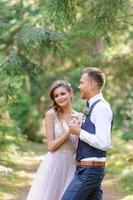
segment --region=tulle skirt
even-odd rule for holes
[[[75,151],[70,149],[66,149],[68,150],[58,150],[52,153],[48,152],[45,158],[41,163],[36,174],[30,190],[26,200],[61,200],[61,198],[66,189],[72,180],[74,176],[76,168],[75,153]]]

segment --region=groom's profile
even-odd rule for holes
[[[78,145],[76,158],[77,162],[77,169],[74,178],[71,183],[68,187],[61,200],[102,200],[103,192],[101,187],[101,183],[104,177],[105,173],[106,152],[109,148],[111,143],[111,133],[112,121],[113,115],[109,103],[103,98],[102,91],[104,87],[105,83],[105,76],[103,72],[98,68],[90,67],[84,69],[82,73],[79,85],[80,94],[82,99],[86,100],[87,110],[84,116],[84,120],[79,128],[79,122],[71,121],[69,125],[69,129],[72,134],[79,136],[79,141]]]

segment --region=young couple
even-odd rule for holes
[[[87,106],[87,110],[83,117],[81,123],[81,114],[73,110],[71,104],[71,100],[73,95],[71,86],[69,82],[62,80],[54,82],[49,93],[50,98],[53,102],[49,110],[46,114],[45,123],[48,146],[48,152],[45,160],[41,164],[38,170],[29,193],[26,200],[102,200],[102,196],[103,192],[101,188],[101,183],[105,174],[105,170],[106,152],[110,146],[111,140],[112,112],[109,104],[106,102],[101,93],[105,83],[105,75],[100,69],[91,67],[83,70],[78,88],[79,88],[81,94],[81,98],[87,101],[86,106]]]

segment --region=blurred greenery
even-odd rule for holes
[[[17,167],[13,160],[13,155],[15,155],[17,160],[21,153],[21,145],[25,144],[27,140],[39,142],[45,142],[44,130],[40,131],[42,124],[42,120],[49,105],[48,90],[53,81],[59,79],[64,79],[70,81],[74,90],[73,108],[80,112],[85,112],[85,102],[80,99],[80,95],[78,90],[78,86],[81,72],[84,67],[92,66],[99,67],[105,72],[107,80],[105,87],[104,94],[105,98],[111,103],[114,115],[114,132],[113,137],[118,141],[110,152],[111,159],[115,155],[118,162],[113,159],[111,165],[114,166],[110,172],[116,175],[121,174],[120,179],[123,184],[127,182],[128,178],[132,181],[132,176],[127,172],[128,167],[133,166],[133,162],[127,151],[129,145],[133,140],[132,131],[133,133],[133,92],[132,88],[133,82],[133,37],[132,10],[133,0],[127,0],[110,1],[102,0],[88,0],[84,1],[78,0],[53,0],[46,1],[42,0],[0,0],[0,89],[0,161],[1,165],[12,168]],[[127,161],[127,169],[125,167],[125,172],[120,170],[124,163],[118,157],[123,152],[123,157],[132,161]],[[119,142],[123,146],[119,149],[117,149]],[[130,190],[125,188],[127,192],[132,190],[129,185]]]
[[[14,145],[9,144],[4,148],[2,153],[5,154],[1,157],[0,164],[1,162],[0,169],[0,198],[4,200],[7,199],[15,199],[15,197],[20,195],[21,192],[24,192],[25,196],[26,189],[29,189],[29,187],[31,180],[32,180],[37,167],[40,162],[40,160],[39,156],[41,156],[46,150],[44,149],[44,145],[36,143],[30,142],[26,143],[22,137],[20,140],[19,138],[19,143],[21,140],[21,144],[19,144],[19,146],[17,141]],[[5,166],[5,167],[2,171],[1,169],[2,165]],[[14,147],[14,148],[11,147],[15,146]],[[11,142],[11,137],[10,140]]]
[[[115,177],[119,186],[118,187],[121,191],[126,193],[127,194],[133,194],[133,178],[132,174],[133,168],[133,142],[132,140],[128,141],[125,141],[121,139],[122,132],[119,131],[115,132],[114,130],[113,135],[114,133],[113,140],[113,144],[111,149],[109,150],[107,160],[107,174],[113,176],[111,177]]]

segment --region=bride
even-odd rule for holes
[[[78,137],[70,133],[68,127],[70,120],[79,120],[81,115],[72,109],[71,104],[71,100],[73,95],[71,85],[70,83],[64,80],[61,80],[54,82],[49,91],[49,96],[52,101],[52,105],[51,105],[49,110],[46,114],[45,120],[46,136],[47,136],[48,152],[45,159],[42,162],[39,167],[31,188],[28,195],[26,200],[60,200],[63,194],[70,183],[74,175],[76,168],[76,162],[75,157],[78,140]]]

